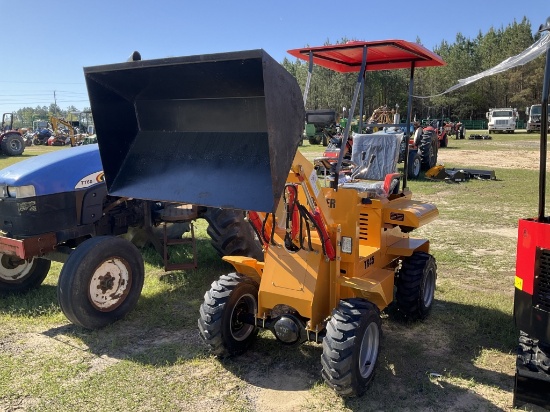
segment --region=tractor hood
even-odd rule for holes
[[[16,186],[33,185],[37,196],[73,191],[77,189],[89,187],[103,181],[102,167],[97,143],[68,149],[63,149],[46,154],[30,158],[0,170],[0,186]]]
[[[303,131],[305,112],[300,88],[292,75],[263,50],[246,51],[139,61],[83,68],[108,190],[111,195],[156,200],[183,202],[206,206],[272,212],[280,198]]]

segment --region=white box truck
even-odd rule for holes
[[[486,113],[486,117],[488,120],[488,130],[489,134],[497,131],[501,132],[514,133],[516,126],[516,121],[518,117],[518,112],[516,108],[492,108]]]

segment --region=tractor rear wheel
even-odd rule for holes
[[[436,284],[437,272],[436,274],[437,266],[433,256],[424,252],[414,252],[411,256],[403,259],[400,270],[398,272],[396,282],[396,296],[397,306],[400,312],[407,318],[412,320],[423,319],[428,315],[431,310],[433,303]]]
[[[20,155],[24,152],[25,144],[23,138],[17,133],[7,133],[3,138],[0,144],[1,151],[6,155],[11,156],[15,156]]]
[[[437,165],[437,151],[438,147],[437,138],[434,138],[434,132],[428,132],[423,134],[421,143],[419,149],[420,154],[422,161],[422,170],[428,170]]]
[[[139,250],[130,242],[122,238],[110,236],[99,236],[88,239],[77,247],[69,256],[60,273],[58,284],[58,299],[62,310],[68,319],[75,324],[88,329],[97,329],[102,328],[123,317],[135,307],[140,296],[144,281],[144,262]]]
[[[212,282],[211,289],[204,295],[204,301],[200,308],[200,316],[198,320],[198,324],[200,335],[213,353],[220,357],[224,357],[241,354],[247,349],[258,333],[258,329],[254,325],[242,322],[241,315],[256,315],[258,303],[257,299],[259,287],[257,282],[246,276],[236,273],[221,276],[218,281]]]
[[[220,256],[244,256],[251,257],[262,262],[264,257],[261,242],[257,239],[251,224],[246,220],[243,211],[228,209],[208,208],[203,216],[209,224],[207,232],[211,239],[211,244]]]
[[[0,253],[0,293],[7,292],[22,293],[41,285],[49,271],[51,266],[51,260],[40,258],[31,258],[27,260],[20,259],[16,257],[10,256]]]
[[[327,333],[323,340],[323,351],[321,359],[323,379],[342,397],[360,396],[367,388],[374,376],[380,347],[380,343],[382,335],[379,311],[375,305],[363,299],[356,298],[341,301],[334,311],[327,325]]]

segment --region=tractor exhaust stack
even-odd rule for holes
[[[115,196],[190,203],[207,206],[270,212],[275,210],[280,197],[304,127],[304,107],[300,89],[295,79],[262,49],[238,52],[138,61],[84,68],[84,72],[108,190]]]

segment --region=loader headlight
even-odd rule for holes
[[[35,187],[32,185],[24,185],[26,186],[21,186],[17,187],[13,186],[7,186],[4,195],[8,195],[5,197],[19,198],[23,198],[32,197],[36,196]]]
[[[341,240],[341,251],[344,253],[352,254],[352,238],[350,237],[342,237]]]

